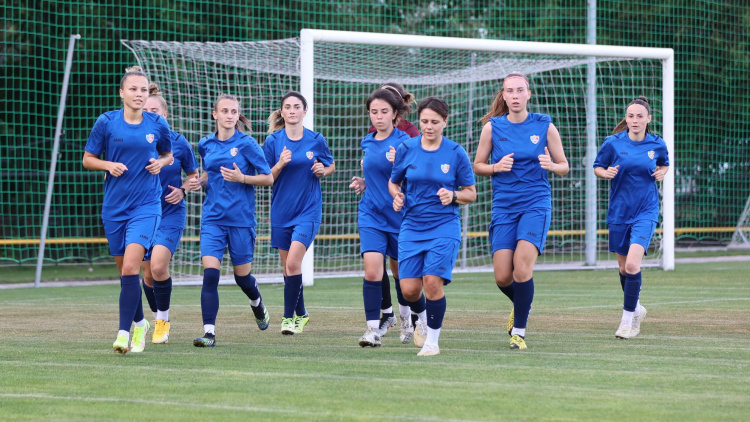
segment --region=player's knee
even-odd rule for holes
[[[169,276],[169,270],[167,264],[156,264],[156,265],[152,263],[151,274],[152,272],[152,280],[166,280]]]
[[[625,274],[636,274],[641,271],[640,270],[640,263],[635,262],[627,261],[625,265]]]
[[[366,269],[365,272],[365,279],[371,281],[379,281],[383,278],[382,276],[383,272],[382,269]]]
[[[499,274],[495,274],[495,278],[496,284],[500,287],[506,287],[513,283],[513,275],[512,271],[510,272],[504,272]]]

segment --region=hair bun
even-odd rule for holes
[[[152,82],[152,84],[151,82],[148,89],[149,91],[149,96],[157,96],[161,95],[161,93],[157,84]]]
[[[125,72],[126,74],[133,73],[138,73],[136,72],[144,73],[142,68],[140,66],[136,65],[125,68]]]
[[[642,96],[640,96],[636,99],[643,101],[647,104],[649,104],[649,102],[647,98],[648,97]]]

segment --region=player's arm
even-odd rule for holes
[[[493,171],[493,164],[489,163],[490,155],[492,151],[492,138],[491,140],[492,130],[491,123],[487,122],[484,126],[481,133],[474,161],[474,173],[483,176],[491,176],[497,171]]]
[[[106,171],[115,177],[120,177],[128,168],[124,164],[120,163],[103,160],[96,155],[85,150],[82,162],[85,169],[92,170]]]
[[[549,125],[547,136],[547,147],[545,147],[545,154],[539,156],[540,165],[546,170],[550,171],[558,176],[565,176],[569,171],[569,164],[565,155],[560,135],[556,127],[552,124]]]

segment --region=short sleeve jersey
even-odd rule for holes
[[[657,166],[669,166],[668,150],[665,143],[661,137],[647,132],[643,141],[634,141],[629,138],[627,130],[608,137],[601,146],[595,160],[593,168],[601,167],[605,168],[619,166],[617,175],[610,182],[609,205],[607,219],[608,224],[630,224],[636,221],[647,220],[658,222],[659,214],[659,199],[658,188],[653,174]]]
[[[459,206],[455,204],[443,205],[437,193],[440,188],[457,191],[461,187],[475,185],[474,173],[466,151],[455,142],[443,136],[439,149],[428,151],[421,147],[421,136],[403,142],[397,150],[395,162],[391,174],[391,182],[402,185],[402,191],[405,195],[404,206],[405,213],[399,235],[399,241],[420,241],[441,238],[461,239],[461,232]]]
[[[264,143],[263,148],[268,165],[272,167],[279,161],[279,157],[285,147],[291,151],[291,161],[281,170],[272,187],[271,210],[271,225],[277,227],[291,227],[303,222],[313,222],[320,223],[322,219],[322,196],[320,179],[315,175],[311,169],[316,160],[326,166],[330,166],[334,161],[326,140],[321,134],[305,128],[302,138],[298,140],[289,140],[284,127],[268,136]]]
[[[255,227],[257,223],[255,217],[255,185],[226,181],[221,173],[221,167],[234,170],[234,163],[244,175],[271,174],[260,147],[253,137],[236,130],[234,134],[230,139],[223,141],[219,140],[214,133],[205,137],[199,141],[199,153],[202,159],[202,167],[208,174],[208,179],[202,213],[202,222],[231,227]]]
[[[490,118],[490,122],[492,129],[492,144],[491,163],[499,162],[504,156],[513,153],[514,162],[511,171],[495,173],[492,177],[493,197],[493,214],[515,213],[530,209],[551,209],[551,190],[548,178],[547,171],[540,166],[538,156],[544,154],[547,143],[547,135],[549,127],[552,121],[548,115],[533,113],[528,113],[526,120],[520,123],[513,123],[508,120],[506,115]]]
[[[177,204],[170,204],[164,198],[173,192],[169,187],[170,186],[177,188],[181,187],[183,183],[182,178],[182,170],[186,173],[194,172],[198,167],[196,158],[193,149],[184,136],[175,132],[171,132],[172,148],[173,160],[169,166],[162,167],[159,174],[162,192],[161,197],[162,215],[161,226],[168,227],[184,227],[186,216],[186,207],[184,199]]]
[[[398,148],[402,143],[410,138],[406,133],[394,128],[390,135],[382,140],[375,140],[375,133],[371,133],[362,139],[361,146],[364,156],[362,165],[365,179],[366,187],[359,204],[358,223],[359,227],[373,228],[392,233],[398,233],[400,229],[403,213],[394,211],[392,205],[393,199],[388,190],[388,183],[393,165],[387,158],[391,147]]]
[[[164,118],[157,114],[144,111],[142,121],[137,124],[127,123],[124,118],[124,110],[120,109],[104,113],[99,116],[85,146],[85,151],[98,156],[104,153],[104,160],[123,164],[129,169],[117,178],[106,172],[102,216],[103,220],[124,221],[138,215],[161,215],[161,188],[159,176],[151,174],[146,168],[150,164],[149,159],[158,159],[160,153],[167,153],[171,151],[171,138],[169,126]]]

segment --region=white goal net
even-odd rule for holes
[[[586,223],[586,174],[593,171],[587,163],[587,119],[595,117],[599,124],[595,135],[597,147],[622,117],[627,103],[641,94],[650,99],[654,116],[653,131],[662,134],[663,110],[663,71],[660,59],[638,59],[510,52],[442,47],[440,37],[422,37],[436,40],[431,47],[399,46],[344,42],[315,42],[313,56],[314,70],[306,68],[299,38],[272,41],[213,43],[122,40],[148,74],[160,86],[169,105],[169,124],[196,146],[199,139],[214,130],[210,107],[218,94],[228,92],[240,98],[242,111],[253,123],[253,135],[262,146],[266,133],[266,117],[279,106],[279,98],[289,90],[301,90],[301,74],[312,72],[313,83],[311,103],[314,128],[327,138],[336,162],[336,174],[322,181],[324,195],[323,222],[314,248],[314,275],[362,274],[356,219],[359,197],[347,188],[352,177],[361,174],[359,144],[370,124],[364,104],[368,95],[385,81],[399,82],[419,100],[434,94],[446,100],[452,109],[445,135],[463,145],[473,160],[481,128],[479,120],[487,111],[503,77],[512,71],[520,71],[529,76],[532,93],[529,110],[550,115],[560,132],[571,169],[567,177],[550,177],[553,194],[553,218],[544,254],[538,259],[540,267],[574,267],[585,265]],[[462,208],[465,237],[456,267],[457,271],[489,268],[491,261],[487,233],[491,212],[491,190],[489,178],[477,177],[478,201]],[[199,280],[201,272],[198,242],[202,194],[188,194],[188,221],[181,244],[173,260],[172,277],[179,281]],[[261,277],[281,274],[277,252],[270,247],[269,208],[270,188],[257,188],[257,211],[258,228],[253,273]],[[589,248],[595,251],[595,266],[611,266],[614,256],[608,253],[605,221],[609,184],[599,181],[595,192],[598,211],[591,217],[598,232]],[[587,115],[587,65],[596,62],[596,116]],[[644,265],[660,265],[663,252],[661,223]],[[224,260],[224,273],[231,272],[228,255]],[[415,111],[406,117],[417,124]],[[379,34],[365,34],[375,41]]]

